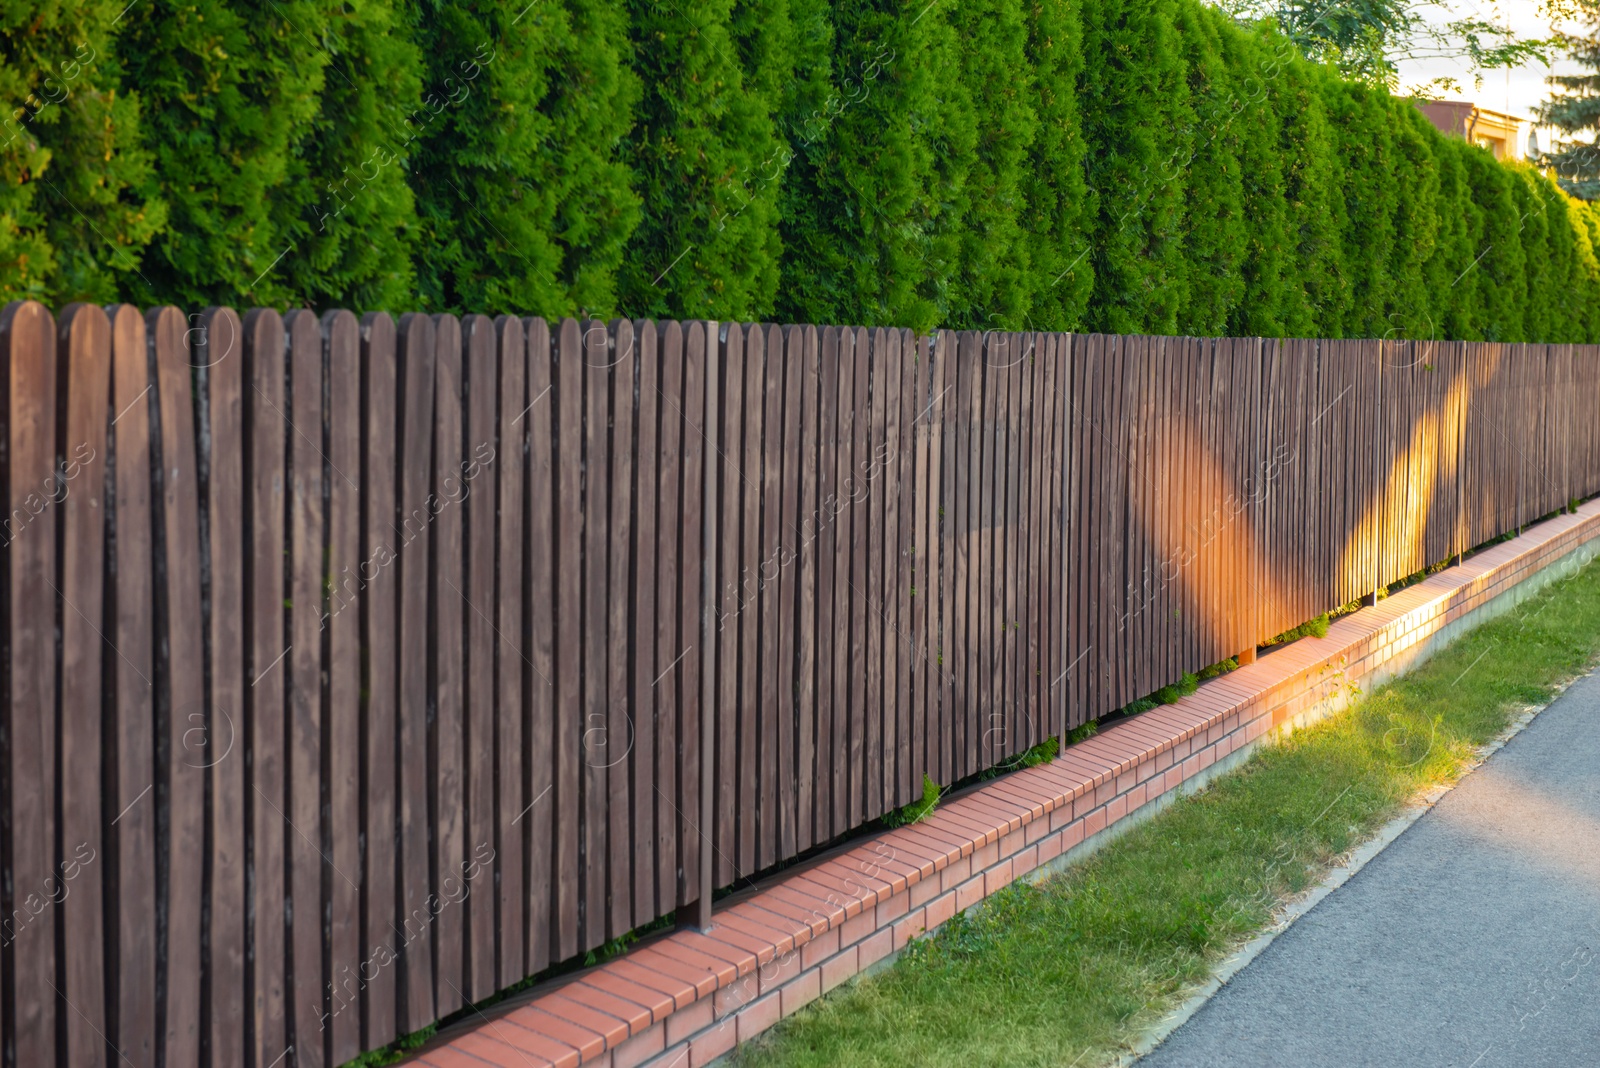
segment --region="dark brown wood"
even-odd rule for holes
[[[899,440],[901,420],[901,393],[903,377],[902,331],[889,329],[886,336],[885,359],[875,367],[883,385],[883,436],[875,443],[876,461],[879,466],[876,484],[882,484],[881,583],[871,590],[882,619],[880,640],[882,708],[882,805],[886,812],[900,805],[897,768],[900,748],[899,669],[899,536],[900,462],[903,451]]]
[[[782,351],[782,400],[780,415],[782,436],[776,443],[780,450],[778,483],[768,488],[779,493],[777,601],[778,615],[778,639],[775,672],[777,684],[778,846],[780,858],[797,854],[798,782],[799,771],[797,690],[797,589],[799,578],[799,513],[801,386],[804,346],[798,331],[792,329],[786,333],[775,328],[769,332],[769,355]]]
[[[815,607],[816,723],[813,825],[818,842],[828,841],[842,829],[836,816],[840,799],[838,789],[842,779],[842,709],[836,689],[836,661],[840,638],[835,625],[835,599],[838,582],[839,520],[841,512],[838,433],[839,419],[840,329],[828,326],[820,332],[817,383],[819,416],[816,502],[812,516],[811,551],[816,561]]]
[[[583,429],[583,506],[581,639],[583,643],[581,770],[582,803],[580,949],[589,951],[606,939],[608,774],[607,633],[610,605],[608,598],[611,378],[609,338],[604,323],[588,320],[583,323],[583,387],[585,406]]]
[[[199,559],[198,458],[193,420],[192,369],[187,340],[187,321],[180,311],[170,307],[147,312],[146,325],[155,371],[161,433],[160,508],[157,518],[157,545],[165,550],[166,590],[157,587],[157,632],[164,635],[165,652],[157,660],[158,711],[166,711],[166,768],[158,767],[158,803],[165,787],[166,833],[157,839],[167,864],[166,996],[165,1047],[167,1058],[177,1063],[197,1062],[200,1048],[201,944],[199,925],[179,918],[201,916],[203,896],[204,792],[206,773],[186,749],[185,736],[197,725],[204,726],[203,635],[199,570],[192,563]]]
[[[781,857],[779,838],[781,740],[778,720],[779,692],[782,685],[779,663],[780,612],[779,603],[783,543],[781,505],[784,356],[779,332],[762,328],[759,333],[759,346],[762,353],[762,443],[759,479],[761,487],[761,534],[759,560],[759,708],[760,790],[758,806],[758,868],[768,868]],[[754,348],[758,341],[755,335],[746,343]]]
[[[61,598],[60,765],[62,769],[60,854],[56,877],[63,887],[59,903],[65,985],[61,992],[70,1006],[61,1053],[66,1063],[96,1067],[106,1063],[106,986],[104,980],[102,785],[102,661],[106,653],[100,628],[105,617],[104,561],[107,406],[111,396],[110,324],[102,308],[75,303],[63,309],[58,322],[56,379],[62,400],[55,447],[58,467],[54,498],[61,528],[59,593]],[[235,984],[224,987],[227,1007],[237,1012],[243,993],[237,969],[225,973]],[[224,935],[237,928],[237,917],[221,926]],[[229,456],[237,462],[236,436]],[[242,939],[222,944],[242,946]]]
[[[682,401],[685,365],[683,329],[676,323],[667,323],[660,329],[657,386],[660,413],[656,468],[658,477],[656,535],[655,664],[653,695],[656,706],[656,767],[654,779],[657,838],[654,852],[657,910],[668,914],[678,906],[679,829],[681,820],[678,749],[681,736],[679,720],[683,659],[690,653],[680,635],[679,567],[684,503],[681,472],[686,427]]]
[[[246,395],[243,327],[232,309],[209,309],[202,317],[193,355],[202,394],[202,438],[210,444],[202,466],[202,493],[209,537],[208,631],[210,691],[205,730],[194,753],[184,758],[209,770],[212,812],[210,900],[206,971],[210,988],[209,1037],[213,1065],[244,1065],[247,941],[246,859],[248,790],[245,756],[245,589],[250,566],[246,551],[245,414],[251,399]],[[347,1057],[359,1052],[359,1018],[351,1012],[335,1024]],[[347,428],[352,440],[359,432],[359,425]]]
[[[785,342],[799,353],[799,448],[797,457],[798,509],[793,531],[798,628],[796,635],[797,703],[797,774],[796,851],[808,850],[819,837],[815,828],[815,799],[817,736],[817,602],[818,564],[815,541],[818,506],[817,482],[819,417],[818,413],[819,373],[818,337],[814,327],[791,327]]]
[[[762,450],[766,379],[766,368],[763,331],[752,323],[741,329],[742,351],[743,440],[739,452],[734,452],[731,437],[723,449],[738,467],[741,498],[741,537],[735,595],[739,670],[738,794],[740,799],[737,858],[738,875],[748,875],[759,869],[761,852],[758,810],[762,795],[764,743],[762,739],[762,707],[759,702],[762,609],[760,600],[765,584],[762,532],[764,459]]]
[[[285,338],[283,321],[275,311],[254,309],[243,320],[247,512],[245,522],[245,557],[252,562],[246,586],[246,643],[245,738],[250,759],[250,788],[245,797],[253,846],[250,863],[255,872],[272,874],[247,882],[254,922],[252,937],[253,967],[248,978],[254,1026],[256,1064],[269,1063],[284,1056],[289,1045],[285,879],[289,831],[282,817],[286,772],[284,751],[286,664],[290,644],[284,613],[286,517]],[[137,806],[121,818],[124,823],[136,818]],[[118,420],[136,419],[131,411]],[[119,452],[119,483],[123,469]]]
[[[462,905],[466,947],[464,999],[473,1003],[497,991],[494,873],[496,865],[496,657],[497,653],[496,600],[497,501],[494,469],[498,383],[497,337],[494,323],[488,316],[468,315],[461,322],[461,355],[465,389],[464,433],[457,468],[444,485],[447,494],[459,494],[465,555],[460,610],[465,638],[463,650],[465,853],[457,870],[441,870],[439,891],[447,909]]]
[[[496,553],[494,758],[496,762],[494,886],[479,886],[478,891],[495,890],[497,989],[509,986],[535,971],[528,962],[527,842],[519,824],[527,804],[525,785],[531,755],[525,753],[529,691],[544,680],[524,681],[532,665],[526,646],[523,543],[527,526],[528,433],[527,352],[523,322],[512,316],[500,316],[494,321],[498,383],[494,451],[483,492],[495,491],[498,516],[494,547]]]
[[[564,896],[560,874],[563,863],[576,863],[575,831],[567,837],[564,781],[565,767],[557,740],[570,741],[555,723],[563,688],[558,683],[557,642],[554,618],[558,609],[558,506],[555,436],[558,427],[551,330],[542,318],[523,319],[527,349],[527,404],[512,420],[513,425],[526,428],[528,479],[527,527],[524,544],[526,564],[525,598],[528,663],[523,678],[528,704],[525,803],[511,823],[522,828],[523,843],[527,850],[528,970],[533,973],[566,954],[566,942],[575,939],[575,916],[562,934]]]
[[[408,911],[408,922],[426,930],[434,955],[434,999],[440,1013],[449,1014],[472,1000],[466,989],[467,894],[461,882],[472,847],[466,823],[469,809],[466,744],[467,629],[473,617],[465,529],[469,487],[461,480],[467,427],[462,324],[454,315],[434,316],[434,401],[431,487],[419,508],[402,499],[403,524],[427,529],[432,551],[428,641],[430,707],[427,750],[430,775],[429,821],[432,825],[431,892],[422,913],[412,920],[416,905]]]
[[[363,1022],[363,1049],[388,1044],[397,1034],[399,936],[395,933],[398,875],[397,808],[398,696],[398,607],[396,505],[396,446],[397,364],[395,322],[386,313],[368,313],[360,323],[361,399],[361,509],[358,571],[360,640],[365,657],[361,714],[361,797],[364,844],[360,883],[362,889],[360,963],[354,980],[335,970],[334,1017],[353,1015]]]
[[[286,434],[288,463],[288,510],[287,581],[290,648],[286,660],[286,791],[280,807],[290,870],[288,901],[292,1040],[298,1059],[317,1065],[327,1064],[323,1018],[322,924],[323,826],[321,818],[322,684],[322,603],[325,569],[324,479],[327,454],[324,438],[322,337],[316,317],[310,311],[294,310],[283,318],[288,341],[289,391],[280,429]]]
[[[716,886],[731,885],[738,874],[740,810],[753,803],[753,798],[741,799],[740,737],[743,725],[739,697],[740,528],[745,490],[742,461],[744,410],[744,330],[738,323],[726,323],[719,330],[722,405],[718,411],[720,454],[712,458],[721,491],[716,519],[720,529],[713,609],[716,646],[716,755],[715,770]]]
[[[435,429],[436,330],[429,316],[413,314],[402,317],[397,332],[396,456],[398,467],[396,514],[390,525],[398,542],[398,689],[396,767],[398,802],[399,873],[392,930],[401,947],[397,1029],[405,1034],[436,1018],[430,893],[427,801],[431,783],[428,739],[431,523],[427,521],[434,499],[430,490]]]
[[[327,542],[321,625],[325,647],[326,702],[321,745],[326,755],[327,780],[328,848],[324,882],[328,895],[328,1000],[324,1005],[330,1064],[339,1065],[362,1053],[358,999],[361,968],[360,916],[361,878],[361,740],[360,529],[362,469],[360,324],[349,311],[329,311],[321,317],[320,328],[326,374]],[[219,1036],[217,1041],[237,1045],[236,1039]],[[213,595],[213,620],[218,609]]]
[[[858,370],[863,330],[842,329],[839,338],[835,471],[836,517],[833,523],[835,564],[834,615],[833,677],[834,681],[833,802],[835,833],[855,824],[860,812],[859,761],[862,719],[859,695],[860,676],[856,671],[860,632],[856,629],[857,579],[855,568],[856,525],[863,514],[856,497],[858,485],[854,467],[855,445],[860,420],[857,396]]]
[[[704,748],[708,727],[704,720],[706,694],[701,691],[704,592],[701,582],[683,581],[679,612],[679,632],[686,650],[680,674],[680,785],[678,806],[681,820],[679,835],[679,906],[703,906],[695,911],[697,926],[708,927],[712,888],[703,885],[702,851],[710,848],[701,776],[703,767],[709,774]],[[706,430],[708,351],[713,342],[704,323],[692,323],[685,329],[683,393],[684,422],[683,443],[683,500],[680,539],[684,575],[701,576],[705,557],[704,474],[708,455],[714,455]]]
[[[915,337],[915,353],[907,399],[906,432],[904,436],[911,450],[908,492],[911,505],[911,526],[905,549],[905,603],[910,614],[907,650],[909,689],[908,764],[904,780],[906,789],[914,794],[934,764],[931,743],[936,728],[931,716],[936,706],[929,702],[929,680],[931,605],[935,596],[930,569],[930,506],[936,498],[930,494],[929,479],[930,445],[932,441],[930,385],[932,352],[928,337]]]
[[[10,900],[17,904],[5,923],[13,1001],[5,1021],[17,1064],[49,1065],[56,1062],[55,915],[46,911],[60,893],[54,858],[55,806],[56,672],[51,606],[55,604],[57,497],[59,490],[55,467],[57,400],[57,346],[53,318],[41,304],[29,301],[9,303],[0,314],[0,352],[6,361],[9,410],[7,414],[5,556],[9,692],[4,717],[9,759]]]
[[[657,326],[650,321],[635,321],[637,403],[634,534],[636,548],[633,593],[633,746],[632,751],[633,845],[632,872],[635,915],[655,917],[667,911],[668,906],[658,904],[657,825],[664,807],[655,787],[657,695],[656,592],[657,501],[659,489],[655,464],[659,440],[658,427],[663,406],[658,384]]]
[[[629,572],[633,551],[633,470],[635,455],[635,378],[638,361],[632,322],[614,319],[609,326],[610,343],[611,405],[609,555],[607,698],[605,713],[603,763],[608,775],[609,906],[606,927],[608,938],[619,938],[635,926],[632,896],[630,777],[636,717],[630,698],[629,651],[631,642]]]

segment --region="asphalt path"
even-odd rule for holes
[[[1600,1068],[1600,675],[1580,679],[1397,839],[1282,934],[1158,1047],[1138,1061],[1139,1068],[1311,1068],[1355,1066],[1447,1068]]]

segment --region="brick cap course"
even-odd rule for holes
[[[953,799],[918,824],[887,831],[788,874],[717,913],[707,932],[680,931],[651,940],[626,955],[505,1004],[496,1015],[451,1028],[406,1063],[434,1068],[505,1063],[579,1065],[635,1062],[633,1051],[662,1065],[702,1063],[732,1047],[735,1032],[742,1043],[842,981],[904,945],[1010,881],[1013,874],[1062,856],[1271,730],[1317,706],[1335,671],[1351,683],[1425,644],[1434,634],[1600,536],[1600,500],[1554,518],[1371,606],[1335,621],[1324,638],[1307,637],[1212,681],[1178,702],[1105,730],[1062,753],[1053,764],[1019,770]],[[941,871],[970,857],[971,871],[955,892],[941,886]],[[935,887],[925,908],[911,903],[910,892],[925,881]],[[662,1020],[674,1037],[662,1052]]]

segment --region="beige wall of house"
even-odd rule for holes
[[[1434,126],[1448,135],[1468,140],[1490,150],[1497,159],[1524,159],[1526,154],[1526,120],[1501,112],[1480,107],[1469,101],[1421,101],[1417,106]]]

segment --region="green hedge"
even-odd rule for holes
[[[1564,196],[1547,176],[1438,134],[1413,106],[1304,60],[1283,36],[1240,26],[1200,0],[707,0],[340,0],[283,0],[250,10],[221,0],[49,3],[0,0],[0,87],[9,115],[0,156],[0,289],[8,299],[264,304],[805,321],[938,327],[1293,336],[1600,341],[1600,210]]]

